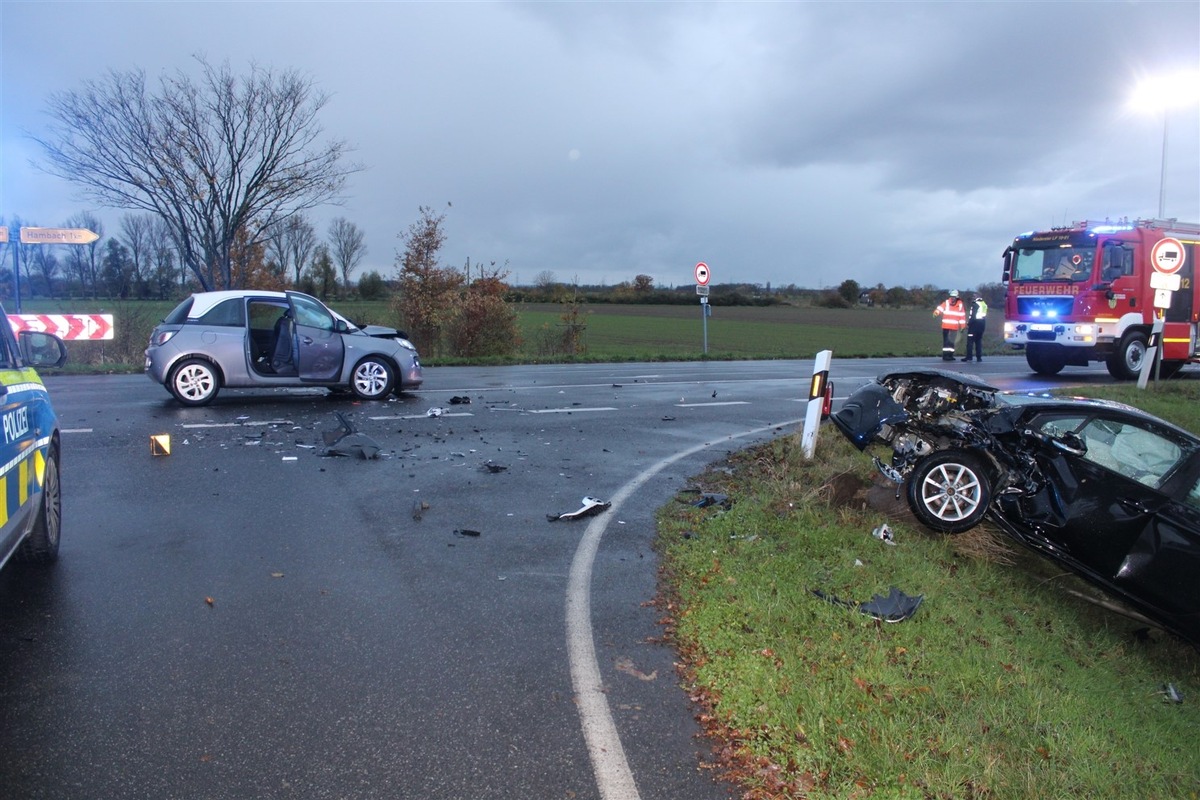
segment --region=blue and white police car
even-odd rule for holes
[[[0,324],[0,490],[0,567],[11,558],[38,563],[52,563],[58,556],[61,522],[61,494],[59,480],[60,436],[58,422],[47,391],[35,367],[59,367],[66,361],[66,349],[62,341],[51,334],[24,330],[15,335],[11,324]],[[7,323],[7,316],[0,306],[0,319]]]

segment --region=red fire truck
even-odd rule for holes
[[[1006,343],[1025,352],[1030,369],[1041,375],[1055,375],[1066,366],[1087,366],[1089,362],[1104,361],[1111,375],[1119,380],[1134,380],[1140,372],[1157,314],[1163,315],[1159,370],[1160,377],[1173,376],[1185,363],[1200,362],[1200,286],[1194,278],[1200,250],[1200,225],[1169,220],[1138,220],[1117,222],[1080,221],[1071,226],[1020,234],[1004,252],[1003,280],[1006,285],[1004,335]]]

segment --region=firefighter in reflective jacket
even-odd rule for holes
[[[955,358],[956,336],[966,328],[967,320],[966,310],[957,289],[949,291],[949,297],[935,308],[932,315],[941,317],[942,338],[942,360],[952,362]]]

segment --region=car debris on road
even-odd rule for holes
[[[571,520],[599,514],[611,507],[611,503],[591,497],[583,497],[581,508],[574,511],[557,514],[547,514],[547,521]]]

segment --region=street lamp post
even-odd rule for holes
[[[1157,219],[1165,219],[1165,186],[1167,167],[1168,120],[1170,116],[1168,108],[1162,108],[1163,122],[1163,134],[1161,160],[1159,201]]]
[[[1145,79],[1138,84],[1133,97],[1133,105],[1142,110],[1161,113],[1163,118],[1163,132],[1161,158],[1158,218],[1165,219],[1166,215],[1165,200],[1166,188],[1168,133],[1170,110],[1177,107],[1191,105],[1200,97],[1200,73],[1192,71],[1171,75]]]

